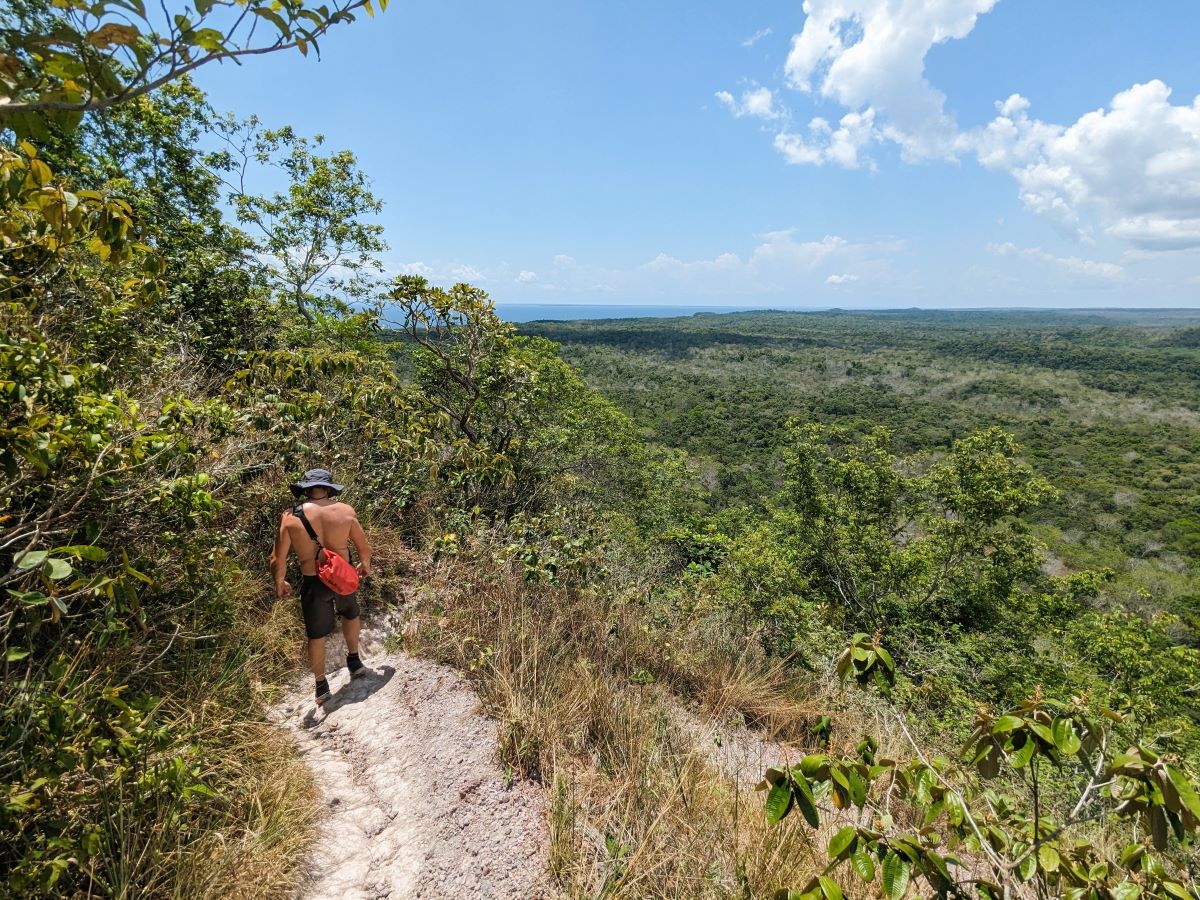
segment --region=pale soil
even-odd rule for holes
[[[332,698],[320,709],[314,703],[311,677],[304,677],[276,712],[277,719],[293,736],[320,789],[326,810],[301,897],[307,900],[401,900],[405,898],[473,897],[499,900],[558,897],[545,872],[549,841],[543,790],[533,783],[507,780],[495,762],[496,726],[478,712],[478,700],[465,680],[451,669],[401,654],[382,652],[382,632],[364,628],[362,654],[374,674],[351,682],[344,667],[344,647],[339,637],[329,639],[328,654]]]
[[[691,739],[697,751],[706,759],[728,780],[742,789],[752,789],[762,781],[767,768],[796,765],[805,754],[805,750],[783,743],[770,740],[739,722],[719,719],[685,705],[664,692],[664,704],[673,723]]]

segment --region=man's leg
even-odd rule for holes
[[[343,635],[348,654],[357,654],[359,650],[359,637],[361,620],[357,617],[352,619],[342,619],[342,627]]]
[[[316,681],[321,681],[325,676],[325,638],[308,639],[308,647],[310,664],[315,677]]]

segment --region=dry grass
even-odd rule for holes
[[[174,881],[170,894],[182,898],[250,898],[287,895],[295,890],[305,854],[314,835],[317,812],[317,793],[309,772],[286,737],[275,728],[261,723],[231,725],[224,731],[229,752],[214,761],[212,776],[228,786],[222,800],[223,814],[198,841],[185,847],[174,862]]]
[[[644,605],[611,599],[611,592],[523,583],[516,574],[490,562],[487,546],[477,546],[470,558],[433,564],[420,573],[422,584],[401,641],[408,648],[468,672],[487,712],[499,722],[501,763],[512,775],[540,780],[550,796],[551,871],[570,897],[685,898],[768,896],[780,884],[802,885],[825,864],[800,817],[773,828],[765,820],[762,795],[720,771],[711,749],[680,723],[677,690],[693,696],[709,716],[734,717],[759,727],[758,734],[814,743],[811,722],[837,709],[833,691],[813,695],[814,679],[798,683],[793,672],[779,663],[769,664],[749,645],[738,648],[712,639],[713,624],[694,614],[656,624]],[[870,714],[839,715],[834,737],[859,740]]]
[[[826,711],[827,706],[813,700],[811,678],[800,682],[795,674],[781,661],[767,661],[760,658],[760,654],[747,650],[732,661],[717,663],[706,673],[708,677],[701,687],[699,698],[710,715],[717,720],[739,719],[747,725],[761,730],[769,739],[805,743],[813,741],[812,727]]]

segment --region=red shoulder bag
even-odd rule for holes
[[[325,548],[305,514],[302,503],[294,508],[293,513],[301,522],[310,537],[317,546],[317,575],[321,582],[338,595],[346,596],[355,592],[359,586],[359,575],[356,569],[344,558],[336,552]]]

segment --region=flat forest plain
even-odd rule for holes
[[[788,421],[832,423],[863,429],[882,424],[893,432],[897,453],[938,452],[975,429],[998,425],[1015,436],[1028,463],[1060,492],[1031,516],[1037,537],[1047,546],[1047,575],[1107,567],[1115,573],[1098,602],[1118,606],[1149,616],[1178,616],[1177,640],[1195,647],[1200,640],[1200,310],[986,311],[753,312],[680,317],[522,323],[519,331],[556,341],[565,359],[580,369],[590,384],[629,413],[653,442],[684,449],[705,492],[706,513],[727,530],[754,518],[782,482]]]

